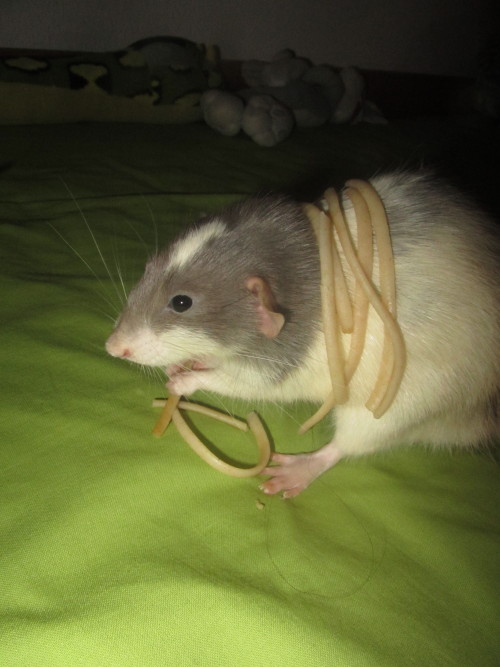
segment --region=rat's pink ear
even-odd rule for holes
[[[269,338],[274,338],[278,336],[285,322],[284,316],[275,310],[277,306],[274,296],[268,283],[262,278],[255,276],[251,276],[245,280],[245,285],[248,290],[256,299],[256,309],[259,331]]]

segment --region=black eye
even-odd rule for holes
[[[190,296],[184,295],[175,295],[171,300],[169,304],[174,311],[179,313],[187,311],[192,305],[192,300]]]

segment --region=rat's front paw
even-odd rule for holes
[[[166,385],[170,393],[179,396],[188,396],[203,387],[203,383],[200,381],[199,372],[183,372],[172,375]]]

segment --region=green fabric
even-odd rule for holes
[[[159,440],[149,433],[158,414],[150,400],[164,393],[164,378],[108,357],[102,347],[124,298],[119,269],[126,289],[134,284],[157,235],[162,243],[193,218],[257,189],[284,187],[304,192],[330,172],[331,180],[367,174],[367,170],[419,155],[421,126],[330,128],[299,132],[276,149],[262,149],[244,138],[221,138],[202,125],[171,127],[81,125],[0,129],[0,245],[1,297],[0,360],[2,395],[0,450],[0,665],[7,667],[121,667],[177,665],[323,666],[497,665],[499,646],[498,601],[498,467],[491,454],[405,449],[339,464],[294,501],[267,498],[258,489],[258,479],[231,479],[207,467],[171,429]],[[311,411],[311,406],[258,406],[224,400],[223,405],[241,416],[257,406],[280,451],[293,452],[316,449],[327,437],[326,424],[299,438],[296,427]],[[253,441],[199,415],[192,420],[217,448],[242,463],[255,460]],[[216,407],[222,407],[217,396],[198,396]]]

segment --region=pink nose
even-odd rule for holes
[[[106,342],[105,346],[107,351],[111,356],[119,358],[127,358],[132,356],[132,353],[130,349],[122,344],[120,341],[115,338],[113,333]]]

